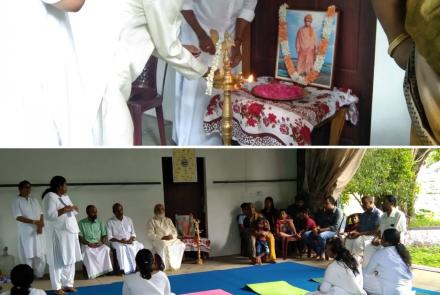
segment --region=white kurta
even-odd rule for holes
[[[389,247],[385,247],[379,250],[373,255],[364,271],[364,287],[369,294],[380,295],[407,295],[414,294],[412,290],[412,274],[410,270],[400,257],[394,245]],[[377,276],[373,275],[375,271],[379,272]]]
[[[324,276],[324,280],[320,287],[318,291],[307,293],[310,295],[319,295],[323,294],[334,295],[364,295],[368,294],[363,290],[363,281],[362,272],[361,272],[355,276],[353,272],[349,269],[345,267],[343,263],[337,261],[333,261],[327,268]]]
[[[127,105],[131,89],[131,84],[141,73],[151,54],[155,55],[163,59],[188,78],[193,79],[200,77],[207,72],[207,68],[193,57],[190,52],[184,49],[178,38],[181,20],[181,8],[182,0],[123,0],[120,4],[122,30],[120,35],[101,107],[103,135],[103,145],[133,145],[133,123]]]
[[[151,241],[152,242],[154,251],[161,257],[164,264],[166,270],[176,270],[180,268],[185,248],[185,244],[178,239],[177,238],[177,232],[175,226],[170,218],[160,218],[154,217],[147,223],[147,234]],[[172,235],[173,239],[169,240],[162,240],[163,236]]]
[[[31,288],[29,291],[30,291],[29,295],[46,295],[46,292],[43,290]],[[10,291],[6,291],[6,292],[0,294],[3,295],[9,295],[11,294]]]
[[[116,250],[117,257],[120,269],[124,271],[125,274],[133,273],[136,269],[136,265],[135,258],[138,251],[144,248],[143,244],[134,240],[132,244],[125,244],[111,241],[110,243],[112,248]],[[132,237],[136,237],[136,235],[133,224],[132,219],[124,215],[121,221],[115,217],[113,217],[107,221],[107,233],[109,242],[113,238],[120,240],[124,239],[128,240]]]
[[[75,271],[75,263],[82,260],[82,257],[80,248],[78,235],[79,231],[78,225],[75,216],[78,212],[70,212],[58,216],[58,210],[63,208],[67,205],[73,205],[70,199],[67,195],[60,197],[53,192],[49,192],[45,196],[43,200],[44,215],[46,228],[47,246],[47,261],[49,265],[49,269],[52,286],[55,290],[65,287],[73,287],[73,283]]]
[[[401,242],[405,244],[405,237],[407,233],[407,229],[406,218],[405,213],[396,208],[393,208],[390,214],[384,212],[381,216],[379,220],[379,229],[381,236],[386,229],[394,228],[399,231],[401,236]],[[367,240],[365,244],[364,250],[363,261],[363,267],[366,267],[369,261],[376,251],[382,248],[382,246],[375,246],[370,242],[373,240]]]
[[[46,263],[46,249],[44,232],[38,235],[36,225],[24,223],[17,220],[18,251],[20,263],[27,264],[33,268],[37,277],[42,277],[44,274]],[[17,197],[12,206],[13,215],[15,219],[20,216],[33,220],[40,220],[41,215],[43,214],[39,202],[35,198],[31,197],[26,198],[18,196]]]
[[[175,116],[173,127],[173,140],[179,145],[221,145],[222,141],[218,134],[207,136],[203,129],[203,120],[209,101],[210,97],[205,95],[206,83],[205,79],[199,79],[191,81],[176,72],[176,93]],[[210,29],[215,29],[223,36],[224,32],[229,32],[233,37],[235,34],[235,25],[238,17],[250,22],[254,19],[254,10],[258,0],[241,0],[219,1],[191,0],[184,0],[183,10],[193,10],[202,28],[209,34]],[[199,42],[197,37],[188,23],[183,21],[181,31],[181,39],[183,44],[190,44],[199,47]],[[210,66],[214,57],[203,51],[198,59],[203,63]]]
[[[2,2],[2,8],[0,14],[0,34],[2,38],[2,45],[0,51],[0,135],[0,146],[41,147],[64,145],[77,146],[90,145],[93,141],[91,120],[88,103],[84,95],[72,39],[68,14],[56,8],[52,4],[60,0],[27,0],[21,1],[7,0]]]
[[[171,290],[169,279],[165,273],[160,271],[152,275],[151,279],[147,280],[141,277],[140,273],[136,273],[131,275],[125,276],[124,280],[123,289],[123,295],[146,295],[144,294],[153,295],[172,295]]]

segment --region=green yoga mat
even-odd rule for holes
[[[311,281],[321,284],[323,283],[324,279],[325,278],[321,277],[319,278],[312,278]]]
[[[258,294],[265,295],[303,295],[308,293],[308,291],[300,288],[295,287],[291,285],[285,281],[276,281],[272,282],[261,283],[251,284],[247,284],[247,288],[248,287],[253,291]]]

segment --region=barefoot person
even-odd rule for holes
[[[49,270],[51,285],[57,295],[65,294],[65,291],[70,292],[77,292],[74,287],[75,263],[82,260],[82,258],[78,236],[79,230],[75,215],[78,214],[78,208],[71,201],[67,194],[67,183],[65,178],[61,176],[54,176],[50,182],[50,187],[42,194],[43,200],[44,215],[47,232],[46,231],[47,245],[47,261],[49,266]]]

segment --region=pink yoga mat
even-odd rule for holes
[[[211,290],[199,292],[183,294],[184,295],[232,295],[232,294],[220,289],[214,289],[216,290]]]

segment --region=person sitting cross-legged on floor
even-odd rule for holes
[[[136,235],[133,222],[131,218],[124,215],[123,207],[120,203],[115,203],[112,208],[113,208],[114,217],[108,220],[107,225],[107,234],[112,248],[116,250],[116,254],[120,269],[126,274],[135,272],[136,267],[135,262],[135,258],[138,251],[144,248],[144,245],[136,240]]]
[[[329,196],[324,199],[324,207],[323,211],[319,214],[317,220],[319,225],[312,230],[305,232],[303,236],[308,246],[315,251],[318,260],[324,260],[324,254],[326,241],[336,235],[342,222],[343,218],[342,210],[336,207],[336,202],[334,198]]]
[[[106,245],[107,231],[102,222],[97,217],[97,208],[93,205],[88,205],[86,209],[87,217],[79,221],[78,225],[80,230],[79,238],[83,255],[83,262],[88,274],[88,278],[92,279],[109,272],[113,270],[110,257],[110,248]]]
[[[153,254],[147,249],[142,249],[137,254],[135,258],[138,272],[125,276],[124,281],[122,294],[125,295],[175,295],[171,292],[171,288],[169,280],[166,274],[162,271],[154,269],[155,263]]]
[[[29,265],[25,264],[21,264],[14,267],[11,272],[11,278],[12,286],[11,290],[1,293],[1,295],[46,295],[45,291],[38,289],[31,288],[31,285],[34,280],[34,271]]]
[[[363,289],[363,278],[361,272],[361,267],[356,260],[344,246],[339,238],[335,237],[330,239],[327,243],[325,251],[329,257],[334,259],[334,261],[328,265],[325,272],[324,279],[317,291],[308,293],[307,295],[319,295],[323,294],[334,295],[364,295],[368,294]]]
[[[381,241],[383,247],[374,253],[364,271],[364,288],[370,295],[411,295],[416,293],[412,291],[412,284],[411,257],[407,249],[400,241],[400,232],[393,228],[391,228],[384,231]]]

